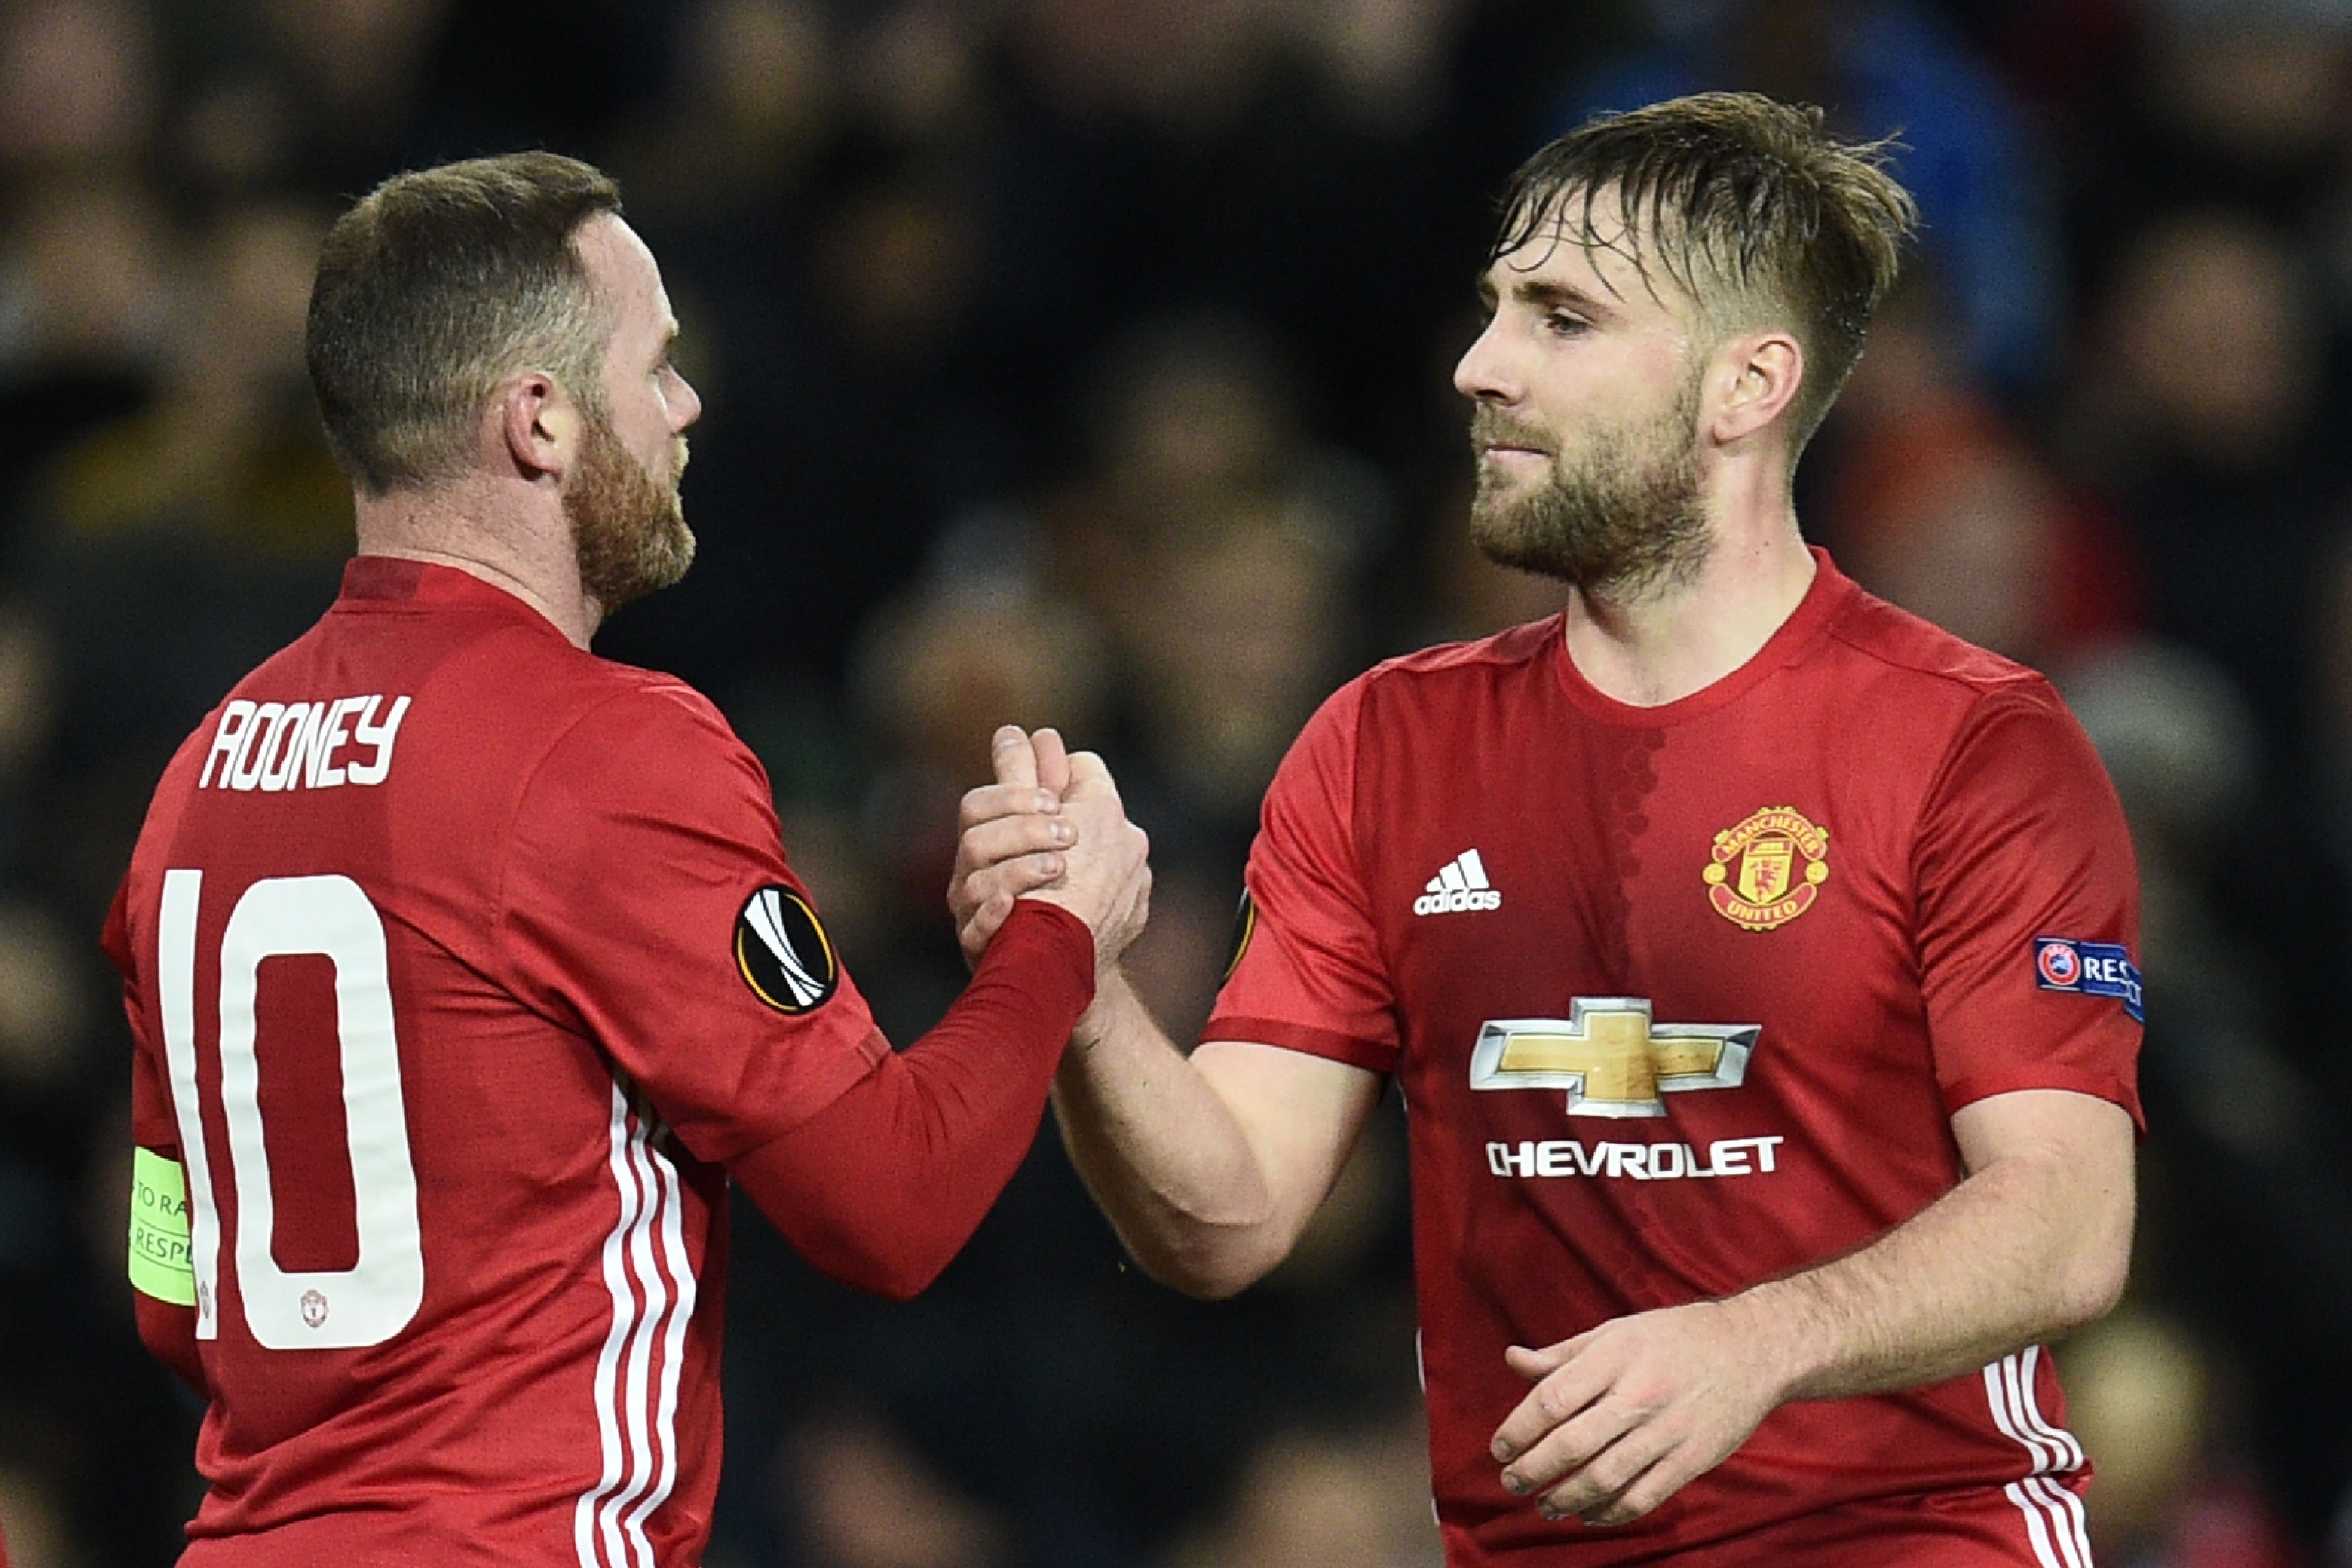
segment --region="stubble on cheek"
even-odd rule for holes
[[[1482,444],[1469,530],[1474,544],[1497,563],[1554,578],[1589,591],[1634,595],[1692,573],[1706,555],[1708,533],[1700,498],[1694,435],[1696,387],[1644,426],[1596,431],[1579,448],[1555,448],[1540,474],[1513,474],[1508,468],[1532,467],[1486,456],[1485,444],[1524,437],[1491,409],[1474,416],[1474,439]]]

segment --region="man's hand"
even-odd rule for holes
[[[1769,1348],[1744,1332],[1745,1314],[1729,1303],[1700,1302],[1620,1318],[1544,1350],[1510,1347],[1506,1364],[1537,1386],[1497,1429],[1492,1446],[1506,1490],[1521,1496],[1541,1492],[1538,1510],[1549,1519],[1580,1518],[1590,1525],[1622,1524],[1645,1514],[1732,1453],[1785,1395]]]
[[[949,907],[968,963],[975,965],[1020,896],[1055,882],[1066,870],[1063,850],[1076,841],[1075,823],[1061,816],[1063,795],[1069,785],[1068,758],[1058,732],[1047,727],[1027,735],[1018,726],[1005,725],[992,739],[992,762],[996,782],[968,791],[961,804],[958,849],[948,891]]]
[[[2124,1286],[2132,1228],[2134,1123],[2127,1110],[2105,1099],[2063,1089],[2024,1089],[1982,1098],[1955,1112],[1950,1124],[1968,1175],[1935,1203],[1864,1247],[1727,1297],[1620,1318],[1546,1350],[1508,1349],[1507,1364],[1537,1386],[1496,1431],[1492,1450],[1514,1495],[1540,1495],[1544,1513],[1610,1525],[1640,1517],[1729,1456],[1775,1406],[1790,1399],[1845,1398],[1910,1388],[1967,1373],[2018,1349],[2063,1334],[2110,1310]]]
[[[1066,753],[1056,731],[1042,729],[1033,737],[1007,725],[992,740],[995,783],[967,793],[960,813],[961,830],[948,900],[967,959],[975,963],[1020,896],[1034,896],[1059,904],[1086,921],[1095,933],[1098,968],[1108,970],[1144,927],[1149,901],[1148,837],[1127,819],[1108,768],[1093,752]]]

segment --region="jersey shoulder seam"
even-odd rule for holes
[[[1893,605],[1865,595],[1862,595],[1825,628],[1827,637],[1853,652],[1887,668],[1988,695],[2005,689],[2031,689],[2047,679],[2037,671],[1995,652],[1969,643]],[[1914,636],[1948,645],[1982,665],[1981,669],[1966,669],[1954,664],[1931,664],[1925,653],[1890,648],[1883,637],[1871,637],[1853,624],[1858,615],[1874,617],[1891,614]]]
[[[512,960],[507,946],[512,905],[508,891],[521,808],[555,752],[593,719],[617,704],[637,697],[662,698],[698,725],[708,721],[696,703],[680,700],[679,693],[694,693],[692,688],[672,677],[599,658],[596,675],[609,689],[585,702],[575,714],[551,732],[521,773],[510,795],[500,836],[501,856],[493,896],[490,942],[509,994],[523,1001],[522,993],[513,985]]]
[[[1523,666],[1536,661],[1555,644],[1561,617],[1555,616],[1540,621],[1516,626],[1485,637],[1438,644],[1382,659],[1357,679],[1365,685],[1394,679],[1430,676],[1456,669]]]

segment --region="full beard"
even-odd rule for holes
[[[1636,599],[1695,576],[1710,549],[1708,524],[1702,503],[1695,439],[1696,386],[1690,386],[1663,418],[1646,427],[1601,433],[1575,458],[1554,455],[1550,475],[1526,494],[1511,494],[1498,465],[1481,461],[1471,514],[1471,538],[1483,553],[1500,564],[1557,579],[1589,594],[1614,600]],[[1528,436],[1495,407],[1482,404],[1473,413],[1473,444],[1526,441]]]
[[[582,587],[606,616],[622,605],[678,582],[688,571],[695,553],[695,538],[683,519],[677,482],[686,462],[684,441],[678,440],[676,464],[667,484],[658,481],[626,448],[604,416],[592,413],[587,421],[579,471],[562,496],[565,513],[572,525]]]

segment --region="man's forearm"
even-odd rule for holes
[[[874,1070],[806,1122],[730,1161],[730,1173],[802,1257],[830,1278],[896,1300],[906,1300],[928,1286],[964,1246],[1034,1142],[1048,1081],[1072,1026],[1093,994],[1094,952],[1086,926],[1064,910],[1039,904],[1008,921],[971,985],[938,1026],[903,1054],[886,1054]]]
[[[2013,1351],[2084,1322],[2110,1307],[2123,1286],[2131,1230],[2133,1129],[2129,1113],[2107,1101],[2061,1090],[2020,1090],[1981,1100],[1955,1113],[1951,1125],[1967,1176],[1940,1199],[1858,1250],[1725,1298],[1652,1310],[1610,1321],[1549,1347],[1510,1347],[1506,1363],[1535,1386],[1496,1429],[1492,1447],[1507,1492],[1535,1495],[1549,1515],[1619,1524],[1647,1512],[1731,1454],[1780,1404],[1894,1391],[1972,1373]]]
[[[1053,1100],[1066,1147],[1089,1190],[1137,1260],[1152,1277],[1190,1293],[1212,1298],[1232,1294],[1270,1269],[1287,1245],[1267,1236],[1276,1207],[1259,1160],[1226,1103],[1193,1064],[1174,1048],[1125,981],[1117,974],[1106,977],[1059,1068]]]
[[[2122,1290],[2131,1211],[2127,1166],[2121,1190],[2060,1197],[2081,1174],[2052,1171],[2043,1160],[2021,1157],[1994,1162],[1869,1247],[1799,1273],[1754,1287],[1721,1303],[1738,1316],[1793,1399],[1834,1398],[1915,1386],[1975,1371],[2011,1351],[2063,1333],[2105,1312]]]

